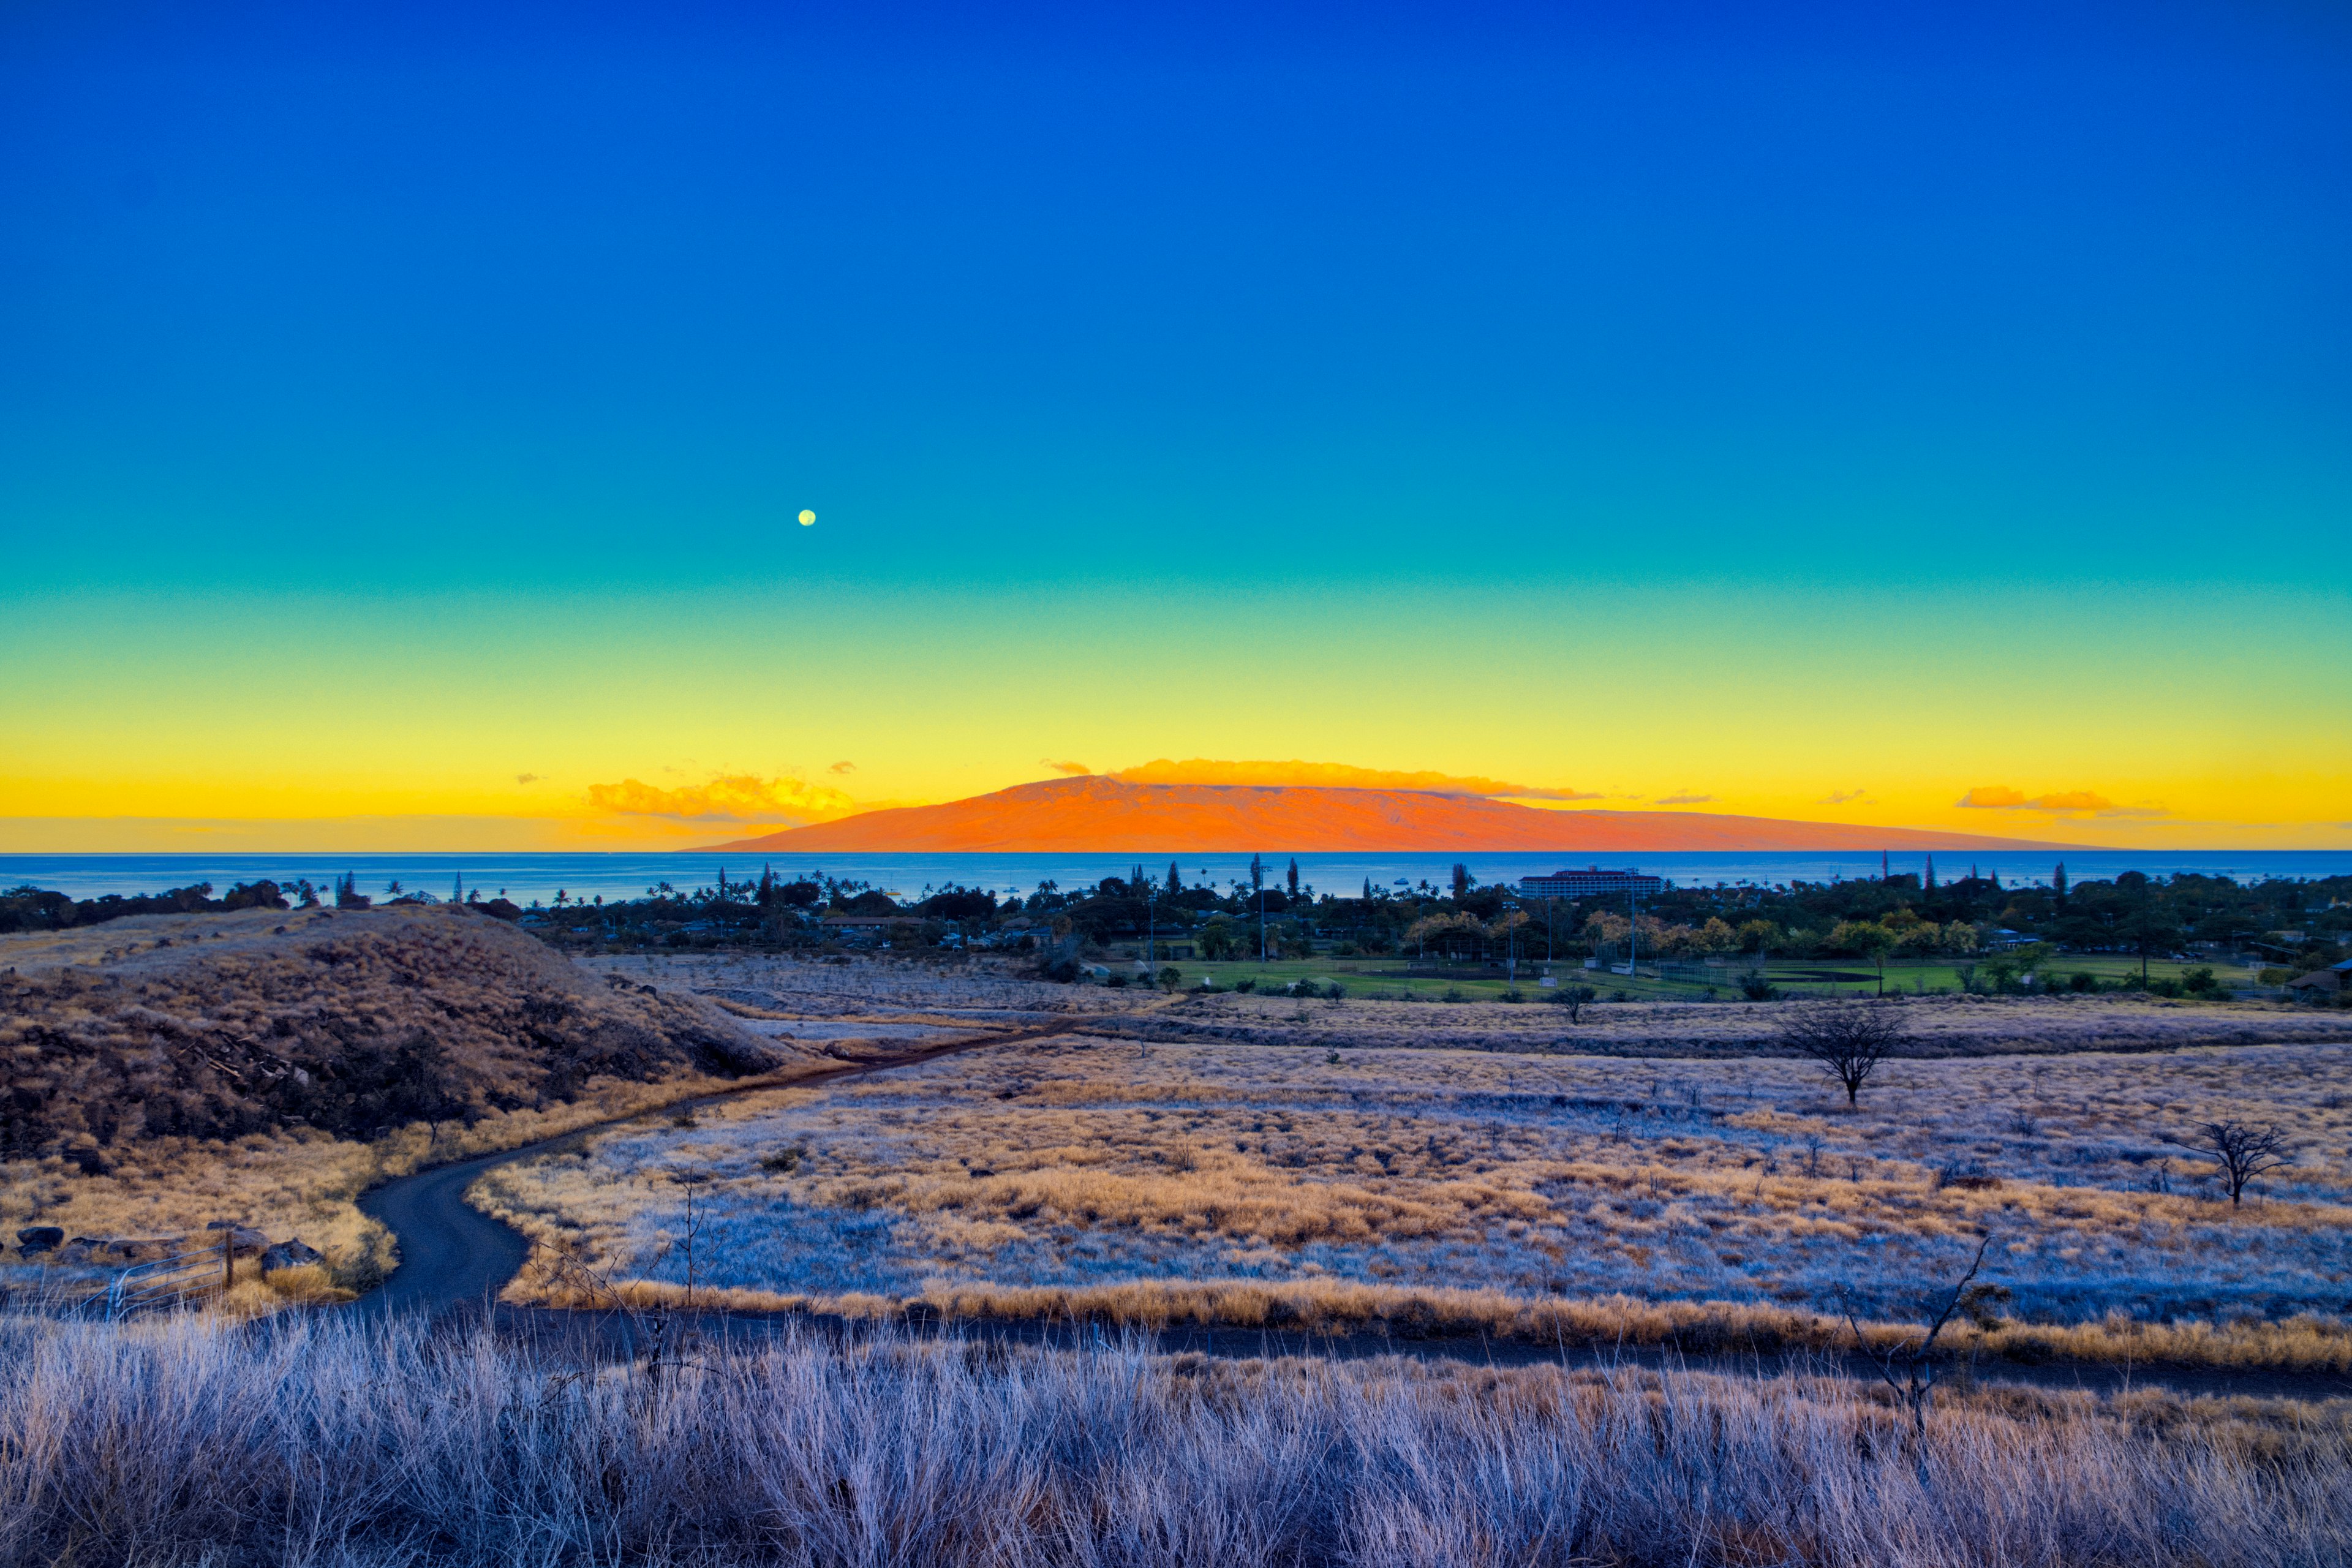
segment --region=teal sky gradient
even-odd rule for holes
[[[1038,756],[1312,756],[1797,808],[1870,761],[1937,803],[1976,783],[2226,802],[2234,789],[2318,816],[2352,763],[2343,731],[2352,643],[2352,16],[2315,4],[2145,5],[1516,6],[833,7],[33,3],[0,15],[0,815],[166,808],[174,789],[235,795],[226,761],[176,777],[141,748],[243,747],[254,794],[341,801],[347,774],[479,812],[500,777],[817,767],[856,754],[868,798],[923,798],[1011,782]],[[1749,785],[1698,779],[1711,754],[1764,758]]]

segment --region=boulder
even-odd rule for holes
[[[64,1244],[66,1238],[63,1227],[36,1226],[17,1229],[16,1236],[21,1254],[27,1258],[56,1249]]]
[[[271,1245],[265,1235],[244,1226],[216,1219],[206,1226],[207,1236],[202,1239],[204,1245],[217,1247],[220,1243],[219,1232],[227,1231],[231,1236],[231,1247],[236,1257],[258,1257]]]
[[[308,1266],[322,1262],[323,1255],[296,1237],[270,1246],[260,1256],[260,1267],[265,1273],[279,1269]]]

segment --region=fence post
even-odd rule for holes
[[[233,1223],[224,1231],[222,1239],[223,1263],[222,1287],[225,1297],[233,1285],[235,1226]]]

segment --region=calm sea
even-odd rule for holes
[[[304,877],[320,885],[351,872],[362,890],[381,897],[394,883],[446,897],[458,885],[526,902],[555,896],[634,898],[664,882],[682,890],[714,885],[722,869],[730,879],[753,878],[768,864],[781,875],[815,872],[864,881],[902,897],[952,884],[1025,894],[1048,879],[1066,889],[1127,872],[1139,858],[1155,878],[1165,878],[1170,857],[1097,855],[832,855],[785,858],[691,853],[269,855],[0,855],[0,888],[28,884],[81,897],[149,892],[208,881],[218,890],[263,877],[287,884]],[[1301,880],[1327,892],[1357,893],[1367,880],[1376,888],[1446,882],[1457,858],[1483,883],[1503,882],[1594,860],[1591,856],[1401,855],[1297,857]],[[1714,853],[1601,858],[1601,864],[1668,877],[1679,885],[1766,884],[1876,877],[1879,856]],[[2096,851],[2065,856],[2070,879],[2105,879],[2133,868],[2154,876],[2190,870],[2246,879],[2352,875],[2352,851],[2231,851],[2158,853]],[[1946,880],[1979,869],[1999,872],[2003,881],[2047,882],[2056,863],[2049,854],[1937,855],[1937,875]],[[1248,878],[1247,855],[1177,856],[1184,881],[1222,886]],[[1892,858],[1895,872],[1918,872],[1923,861],[1917,854]],[[1286,875],[1290,856],[1265,856],[1276,880]]]

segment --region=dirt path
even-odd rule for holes
[[[399,1245],[400,1263],[385,1282],[359,1300],[352,1310],[377,1315],[420,1312],[435,1314],[490,1304],[528,1258],[530,1244],[521,1231],[465,1203],[463,1194],[480,1175],[502,1164],[568,1150],[602,1132],[751,1094],[783,1089],[813,1088],[919,1064],[963,1052],[1033,1041],[1076,1031],[1097,1020],[1077,1016],[1029,1029],[948,1043],[877,1060],[785,1079],[761,1077],[725,1089],[572,1130],[562,1134],[450,1164],[430,1167],[368,1190],[357,1198],[358,1209],[391,1230]]]

